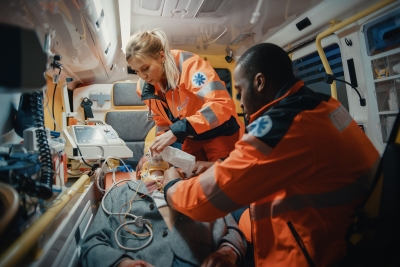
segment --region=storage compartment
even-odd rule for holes
[[[400,47],[400,9],[398,9],[378,19],[371,23],[368,23],[365,28],[366,35],[367,49],[368,55],[372,56]]]
[[[379,127],[381,131],[382,137],[383,142],[386,143],[389,137],[394,124],[396,118],[396,114],[391,114],[389,115],[380,115],[380,123],[378,127]]]
[[[376,107],[371,105],[372,120],[374,124],[374,135],[383,146],[387,141],[395,119],[400,107],[400,8],[397,8],[382,16],[364,25],[364,30],[366,43],[367,53],[370,57],[371,69],[367,76],[372,85],[371,90],[376,99]],[[371,104],[374,104],[372,100]]]
[[[375,83],[376,89],[376,96],[378,107],[378,111],[397,111],[399,108],[400,104],[399,100],[400,92],[400,79],[396,79],[398,80],[389,80]]]
[[[372,70],[374,78],[375,79],[380,79],[394,76],[399,75],[400,77],[400,53],[395,53],[397,54],[390,55],[375,59],[371,61],[372,65]]]

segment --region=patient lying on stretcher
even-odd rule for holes
[[[87,234],[81,247],[81,262],[83,267],[90,266],[179,266],[237,266],[241,265],[245,250],[245,242],[240,231],[231,215],[225,217],[210,223],[198,222],[169,208],[166,204],[163,193],[163,173],[170,166],[162,160],[149,162],[145,156],[139,163],[137,169],[137,181],[130,181],[123,185],[110,189],[103,198],[103,207],[99,208],[98,212]]]

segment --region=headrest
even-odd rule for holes
[[[113,87],[113,105],[116,106],[144,106],[145,104],[146,103],[142,102],[136,91],[136,88],[137,84],[135,83],[115,83]]]

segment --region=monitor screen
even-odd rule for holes
[[[107,144],[107,142],[103,135],[101,131],[98,127],[88,126],[75,126],[74,129],[77,144],[82,145],[95,145],[99,144],[99,145],[103,144]]]

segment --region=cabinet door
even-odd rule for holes
[[[399,108],[399,100],[398,96],[400,96],[400,78],[398,79],[393,79],[380,82],[375,82],[375,93],[379,112],[393,111],[397,111]]]
[[[400,7],[366,24],[364,30],[366,43],[367,53],[371,62],[371,67],[372,81],[373,85],[370,92],[375,96],[376,104],[376,110],[373,105],[374,100],[372,100],[370,109],[372,116],[371,121],[374,121],[374,127],[375,135],[383,146],[387,141],[393,126],[394,121],[400,105],[400,25],[399,21],[400,15]]]

